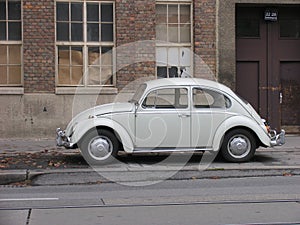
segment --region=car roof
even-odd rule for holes
[[[217,82],[210,80],[203,79],[197,78],[165,78],[161,79],[158,79],[145,82],[147,85],[147,89],[150,89],[158,87],[169,86],[192,86],[199,85],[205,87],[209,87],[224,90],[228,91],[231,90],[227,87]]]

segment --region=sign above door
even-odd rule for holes
[[[276,9],[272,9],[268,8],[270,9],[266,9],[264,13],[264,20],[267,21],[276,22],[278,19],[278,10]]]

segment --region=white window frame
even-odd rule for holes
[[[55,0],[55,33],[56,43],[55,41],[56,49],[55,55],[56,71],[55,77],[56,83],[56,94],[66,94],[81,93],[91,94],[95,93],[99,93],[99,87],[103,87],[105,93],[113,94],[117,92],[115,87],[116,83],[116,78],[115,69],[116,59],[115,55],[114,50],[116,43],[116,26],[115,5],[115,1],[109,1],[77,0]],[[83,41],[78,42],[62,41],[57,41],[57,23],[56,6],[58,2],[73,3],[83,3]],[[103,4],[108,3],[113,5],[113,42],[95,42],[87,41],[87,3],[94,3]],[[58,83],[58,48],[59,46],[82,47],[83,57],[83,84],[75,85],[69,84],[63,85]],[[89,85],[87,80],[87,76],[84,76],[86,71],[88,71],[89,64],[88,59],[88,47],[112,47],[112,61],[113,65],[112,72],[113,72],[112,77],[112,84],[108,85]],[[83,89],[85,90],[78,90]]]
[[[192,55],[193,49],[193,5],[191,0],[183,1],[177,0],[179,1],[173,0],[160,0],[156,2],[156,5],[190,5],[190,23],[191,27],[190,34],[190,42],[188,43],[182,43],[166,42],[158,40],[156,42],[156,77],[159,78],[158,75],[158,70],[157,72],[158,65],[166,66],[167,68],[167,77],[169,77],[169,68],[173,67],[175,65],[170,64],[169,58],[167,56],[166,61],[167,62],[161,62],[157,61],[158,59],[157,53],[159,48],[164,48],[168,49],[173,48],[177,48],[179,52],[182,48],[188,49],[191,54],[190,57],[190,69],[191,77],[193,74],[193,53]],[[177,65],[178,72],[180,72],[181,67],[180,63],[179,65]],[[180,31],[178,31],[178,36],[180,36]],[[178,16],[180,16],[180,12],[178,12]],[[180,61],[180,59],[177,60]],[[179,11],[179,6],[178,9]],[[168,19],[168,14],[167,17]]]
[[[0,40],[0,45],[4,46],[7,48],[14,45],[20,46],[20,56],[21,56],[20,60],[20,64],[16,64],[16,65],[20,66],[21,71],[20,78],[21,82],[18,84],[0,84],[0,94],[24,94],[24,87],[23,57],[23,12],[22,8],[23,2],[22,0],[19,1],[21,5],[20,11],[21,15],[21,16],[20,20],[9,20],[8,17],[8,3],[10,2],[14,2],[14,0],[5,0],[6,8],[6,16],[5,20],[6,26],[6,40]],[[8,37],[9,30],[8,26],[7,26],[9,22],[20,22],[21,24],[21,40],[9,40]],[[11,65],[15,65],[11,64],[7,63],[8,64],[2,64],[7,66]],[[9,57],[8,55],[5,57]]]

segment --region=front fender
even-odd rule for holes
[[[266,146],[270,146],[270,138],[260,125],[250,118],[245,116],[235,116],[231,117],[226,120],[220,125],[215,133],[213,141],[213,149],[214,151],[218,151],[220,149],[224,135],[227,131],[235,127],[244,127],[249,129],[253,131],[257,136],[262,143]]]
[[[123,127],[118,123],[110,119],[106,118],[96,118],[94,119],[90,119],[79,122],[74,128],[74,130],[73,134],[71,138],[71,142],[75,144],[79,142],[82,137],[90,130],[98,126],[103,126],[108,127],[114,130],[118,135],[121,140],[120,140],[122,143],[125,151],[129,153],[132,153],[134,148],[133,142],[130,136],[124,127]]]

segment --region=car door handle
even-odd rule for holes
[[[187,118],[191,116],[188,114],[179,114],[177,115],[181,118]]]

